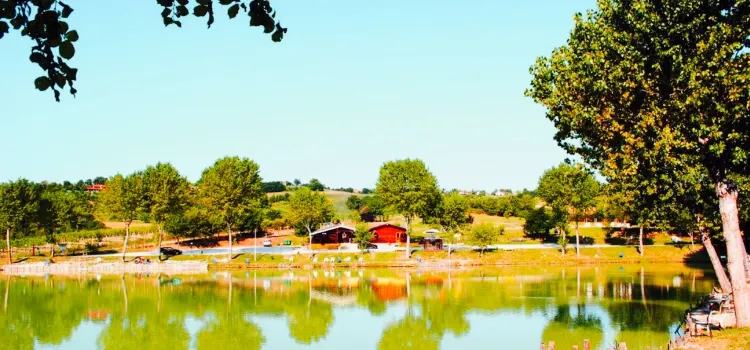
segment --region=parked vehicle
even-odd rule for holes
[[[182,253],[182,251],[174,248],[168,247],[162,247],[160,251],[161,254],[166,256],[170,256],[181,255]]]
[[[270,247],[272,246],[272,242],[271,241],[266,239],[266,240],[263,241],[263,246],[266,247]]]
[[[367,249],[376,249],[378,248],[376,244],[370,243],[367,245]]]

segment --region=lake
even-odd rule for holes
[[[617,342],[626,342],[630,350],[654,346],[665,346],[691,302],[710,292],[715,280],[712,271],[676,265],[606,266],[560,267],[545,266],[490,268],[444,271],[339,269],[335,270],[251,270],[175,276],[166,275],[2,277],[0,293],[4,293],[3,311],[0,315],[0,349],[222,349],[356,349],[538,349],[541,342],[555,341],[558,349],[569,349],[589,338],[594,348],[605,348]]]

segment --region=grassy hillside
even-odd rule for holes
[[[366,196],[361,194],[355,194],[347,192],[326,190],[324,193],[327,198],[332,202],[337,217],[341,219],[347,219],[354,213],[346,207],[346,202],[348,198],[353,195]],[[288,202],[277,202],[272,205],[273,208],[282,212],[282,215],[286,215],[289,210],[289,206]],[[289,192],[279,192],[277,193],[270,193],[266,195],[282,195]]]

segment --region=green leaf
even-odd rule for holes
[[[9,27],[8,23],[4,22],[5,21],[0,21],[0,40],[4,35],[4,34],[9,32]]]
[[[45,91],[46,90],[51,86],[51,82],[49,78],[45,76],[43,76],[35,79],[34,83],[36,88],[41,91]]]
[[[57,38],[51,38],[47,39],[46,44],[50,47],[58,47],[61,43],[61,38],[59,37],[55,37]]]
[[[228,14],[230,18],[235,18],[239,11],[239,4],[233,4],[228,10]]]
[[[71,68],[67,74],[67,79],[70,80],[75,80],[77,79],[77,75],[78,69],[74,68]]]
[[[201,17],[206,15],[208,11],[208,7],[202,5],[198,5],[194,7],[194,15],[198,17]]]
[[[66,35],[67,40],[71,42],[76,42],[79,38],[78,34],[76,30],[69,31]]]
[[[181,6],[177,6],[176,10],[177,15],[180,16],[180,17],[189,15],[189,11],[187,7],[185,6],[179,5]]]
[[[71,7],[63,3],[59,2],[58,4],[62,7],[61,16],[63,18],[67,18],[72,14],[73,10]]]
[[[157,3],[162,6],[165,7],[172,7],[174,3],[174,0],[157,0]]]
[[[236,1],[234,0],[219,0],[220,4],[224,5],[228,5],[233,3],[234,2]]]
[[[178,4],[183,5],[181,6],[186,6],[189,2],[189,0],[177,0]]]
[[[60,45],[59,50],[60,55],[64,58],[69,60],[73,57],[75,53],[75,49],[73,45],[70,41],[65,41]]]
[[[60,34],[64,34],[68,32],[69,28],[69,26],[66,22],[62,21],[59,21],[58,23],[60,31],[59,30]]]
[[[60,74],[59,74],[55,76],[55,81],[58,86],[58,87],[62,88],[64,87],[66,83],[66,79],[64,75]]]

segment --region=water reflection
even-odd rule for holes
[[[32,349],[39,346],[68,349],[96,348],[101,349],[265,349],[314,348],[337,349],[431,349],[448,348],[446,342],[485,349],[490,341],[497,346],[498,334],[506,334],[502,344],[508,348],[537,348],[540,342],[555,341],[560,349],[569,349],[589,338],[594,347],[603,348],[616,342],[626,342],[631,349],[664,345],[691,301],[708,292],[713,284],[712,276],[681,266],[638,267],[601,266],[574,268],[521,267],[442,272],[390,270],[324,270],[215,272],[199,276],[109,276],[29,278],[7,277],[0,283],[4,296],[4,311],[0,316],[0,335],[5,349]]]

